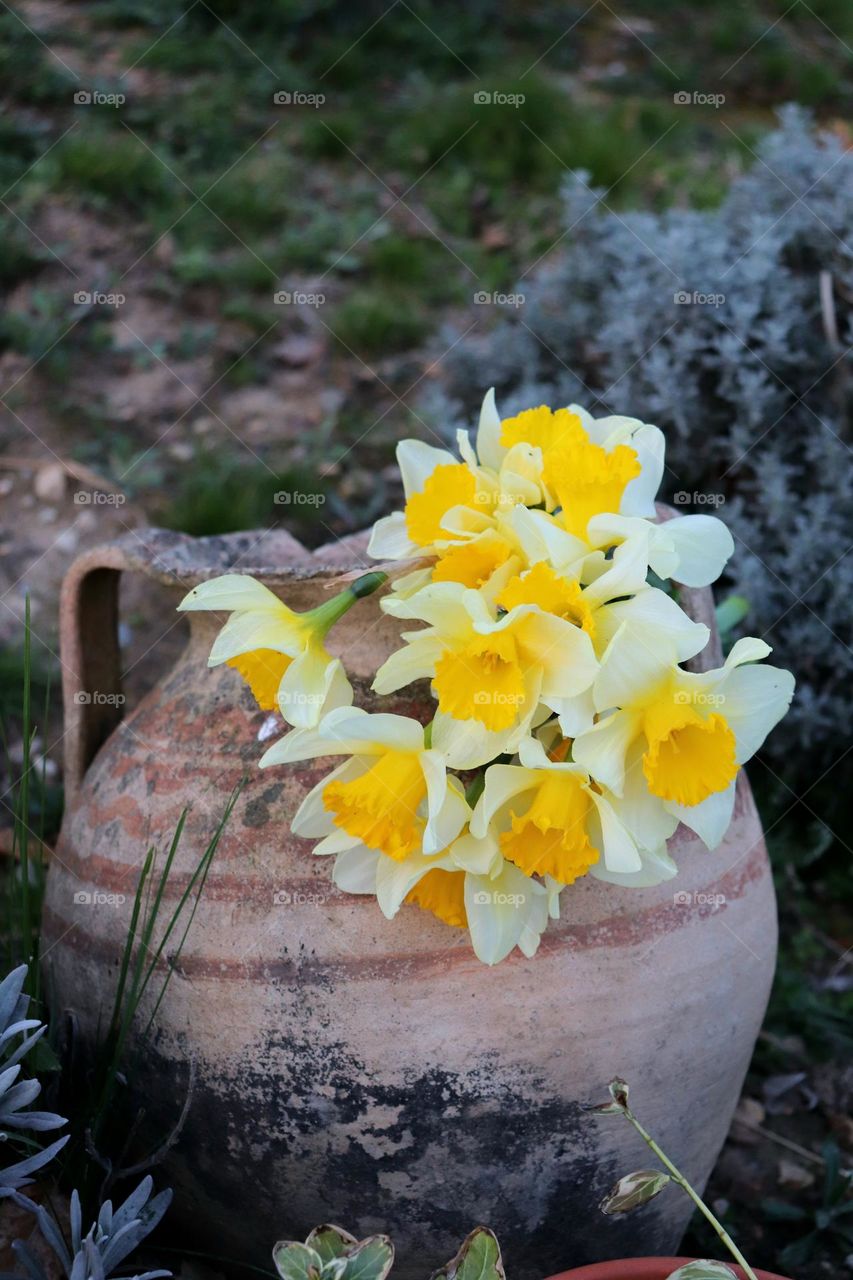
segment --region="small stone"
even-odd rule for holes
[[[320,337],[307,334],[294,334],[275,346],[273,353],[277,358],[287,365],[293,367],[302,367],[317,362],[322,356],[325,349],[325,341]]]
[[[37,497],[43,501],[56,503],[61,502],[66,492],[67,474],[63,465],[57,462],[53,462],[40,467],[35,475],[33,488]]]

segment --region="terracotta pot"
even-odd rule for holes
[[[689,1258],[644,1258],[624,1259],[598,1263],[559,1273],[548,1280],[667,1280],[673,1271],[693,1260]],[[787,1280],[785,1278],[763,1270],[755,1270],[758,1280]],[[731,1263],[728,1263],[739,1280],[745,1280],[742,1268]]]
[[[290,833],[289,821],[301,797],[327,770],[323,761],[260,773],[258,731],[264,720],[234,671],[205,665],[218,620],[192,613],[190,641],[178,661],[122,720],[116,626],[116,585],[121,572],[138,571],[172,588],[174,603],[191,585],[231,568],[256,573],[300,610],[318,604],[342,572],[366,564],[359,539],[310,555],[285,535],[193,539],[152,530],[87,554],[72,567],[63,590],[62,621],[68,808],[48,889],[44,948],[56,1015],[74,1008],[82,1034],[91,1036],[111,996],[138,870],[149,844],[167,845],[183,806],[192,804],[170,894],[175,901],[215,826],[229,791],[244,773],[249,780],[217,853],[199,912],[157,1021],[142,1094],[151,1144],[168,1134],[182,1107],[191,1060],[196,1067],[193,1097],[182,1136],[161,1173],[179,1192],[174,1218],[218,1252],[265,1264],[271,1243],[332,1219],[359,1234],[386,1229],[397,1243],[399,1280],[423,1275],[450,1257],[471,1227],[483,1221],[499,1232],[515,1280],[540,1280],[568,1257],[585,1261],[677,1246],[691,1209],[684,1196],[663,1196],[636,1218],[604,1219],[597,1204],[618,1176],[649,1163],[646,1147],[618,1117],[591,1118],[581,1104],[601,1099],[613,1074],[628,1077],[645,1123],[698,1187],[703,1186],[727,1132],[762,1018],[774,968],[776,933],[774,894],[762,834],[747,781],[741,776],[733,824],[721,848],[710,856],[684,828],[670,842],[680,869],[678,880],[646,891],[615,888],[588,877],[564,895],[563,921],[551,924],[535,959],[515,955],[492,970],[477,962],[465,936],[412,905],[389,923],[371,898],[341,894],[330,884],[328,863]],[[357,702],[375,708],[368,684],[381,660],[398,644],[398,626],[372,598],[360,603],[333,634],[353,676]],[[382,702],[403,714],[425,712],[422,690]],[[713,619],[709,591],[684,595],[692,615]],[[97,903],[96,893],[126,895],[124,904]]]

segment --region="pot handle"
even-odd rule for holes
[[[171,576],[159,556],[175,551],[189,540],[183,535],[161,530],[132,532],[84,553],[73,562],[63,582],[60,599],[60,643],[64,720],[63,754],[66,803],[72,807],[87,769],[98,750],[122,719],[123,705],[121,659],[118,637],[120,573],[134,569],[153,577]]]
[[[77,557],[65,577],[60,598],[60,641],[65,729],[64,740],[64,780],[68,808],[74,804],[86,771],[101,745],[123,718],[121,655],[118,641],[119,583],[121,572],[136,571],[167,586],[189,590],[205,579],[234,570],[264,576],[265,566],[311,564],[311,555],[285,530],[243,531],[231,534],[198,538],[162,528],[132,530]]]

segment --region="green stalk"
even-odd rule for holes
[[[387,582],[388,575],[380,571],[373,571],[358,578],[342,591],[316,608],[301,616],[316,630],[320,636],[324,637],[335,623],[360,599],[367,597]]]
[[[685,1178],[636,1118],[626,1103],[623,1103],[621,1109],[631,1124],[671,1175],[674,1182],[682,1188],[713,1228],[719,1238],[743,1270],[748,1280],[757,1280],[756,1275],[726,1230]]]
[[[19,857],[21,888],[21,924],[24,961],[29,964],[28,987],[32,980],[31,950],[33,931],[31,914],[29,852],[29,786],[31,735],[31,646],[30,601],[28,594],[25,601],[24,666],[22,712],[22,774],[16,803],[14,843]]]

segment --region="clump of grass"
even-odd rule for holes
[[[133,206],[164,203],[176,184],[165,165],[145,146],[128,131],[120,127],[113,129],[88,127],[69,134],[57,146],[51,156],[59,188],[69,186],[82,193]]]
[[[336,308],[330,326],[335,338],[341,346],[363,356],[373,357],[414,348],[426,338],[431,328],[430,319],[421,307],[409,296],[377,288],[364,288],[356,291]]]
[[[198,536],[207,536],[263,527],[278,523],[317,523],[317,513],[325,503],[325,486],[309,468],[294,467],[276,472],[262,464],[237,461],[212,448],[199,453],[180,479],[173,499],[159,516],[159,521],[167,527]],[[316,495],[311,501],[303,501],[293,495]]]

